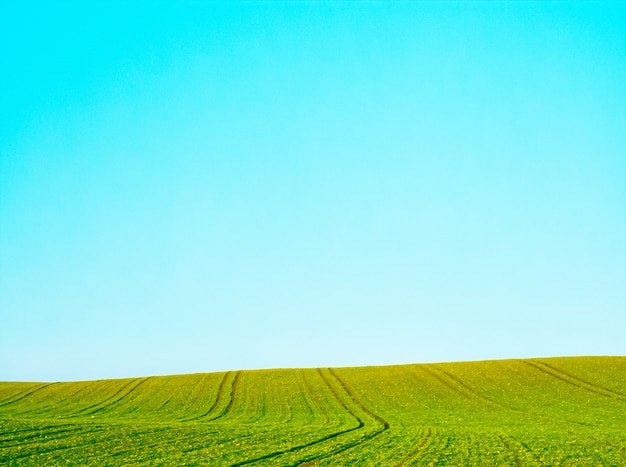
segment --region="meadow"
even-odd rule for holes
[[[626,357],[566,357],[559,358],[340,368],[254,370],[92,381],[48,383],[0,382],[0,465],[167,465],[266,466],[411,466],[626,466]]]

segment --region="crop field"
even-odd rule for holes
[[[77,382],[49,383],[0,382],[0,465],[178,465],[255,466],[343,466],[347,465],[418,466],[626,466],[626,357],[573,357],[561,358],[405,365],[377,367],[261,370]]]

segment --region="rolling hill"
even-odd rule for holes
[[[560,358],[341,368],[255,370],[93,381],[49,383],[0,382],[0,465],[173,465],[280,466],[381,465],[385,466],[560,465],[565,466],[626,465],[626,357],[568,357]]]

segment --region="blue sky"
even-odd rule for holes
[[[0,380],[69,380],[253,368],[360,365],[566,355],[626,355],[626,9],[618,3],[409,2],[53,2],[2,1],[0,13]]]

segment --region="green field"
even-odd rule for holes
[[[626,466],[626,357],[574,357],[562,358],[451,363],[327,369],[278,369],[61,383],[0,383],[0,465],[219,465],[246,466],[408,465],[439,466],[503,465]]]

